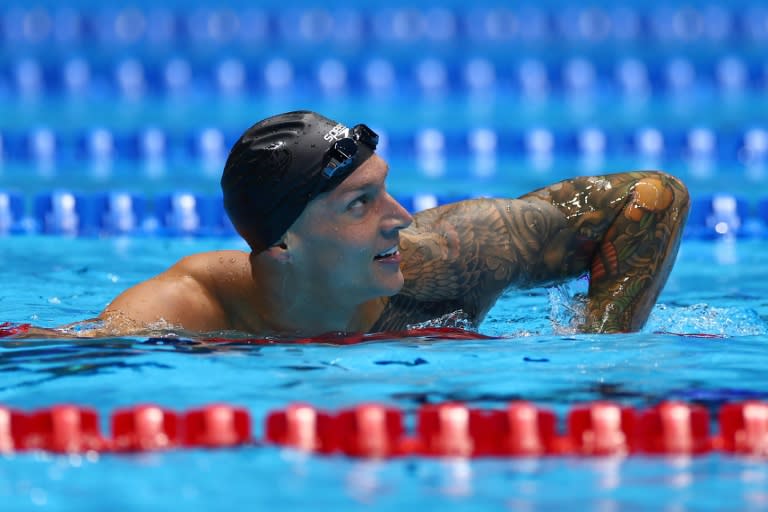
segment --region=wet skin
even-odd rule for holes
[[[406,282],[400,293],[391,298],[372,330],[400,329],[411,323],[423,321],[462,308],[475,323],[481,320],[499,296],[509,288],[523,289],[562,282],[589,273],[587,314],[581,329],[587,332],[615,332],[636,331],[643,326],[672,268],[689,208],[689,194],[681,181],[663,172],[643,171],[602,176],[574,178],[534,191],[514,200],[482,199],[461,202],[418,213],[412,226],[401,234],[402,267]]]
[[[89,336],[144,334],[170,329],[190,333],[237,331],[258,335],[320,335],[331,331],[368,332],[399,330],[461,309],[477,325],[504,291],[552,285],[589,274],[586,316],[579,328],[586,332],[627,332],[642,328],[673,267],[689,207],[688,191],[679,180],[663,172],[645,171],[569,179],[513,199],[471,199],[420,212],[411,217],[385,192],[386,164],[375,155],[325,198],[313,201],[284,238],[287,248],[274,247],[256,256],[234,250],[190,255],[165,272],[122,293],[101,315],[99,325],[76,324],[55,332]],[[399,244],[399,254],[381,262],[372,258],[394,244]],[[364,210],[357,200],[359,190],[368,190]],[[35,329],[30,335],[46,335]]]

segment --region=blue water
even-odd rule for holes
[[[768,111],[765,45],[768,40],[768,9],[756,0],[690,2],[653,0],[570,2],[433,1],[301,2],[185,0],[115,2],[6,0],[0,9],[0,320],[50,327],[94,316],[121,290],[160,272],[186,253],[246,247],[233,238],[160,236],[177,228],[163,225],[158,198],[179,191],[216,196],[221,165],[235,137],[256,120],[281,111],[310,108],[348,123],[366,122],[383,135],[380,151],[391,164],[389,190],[407,202],[424,193],[446,200],[478,195],[515,196],[569,176],[661,167],[686,181],[695,202],[678,261],[643,332],[623,335],[582,335],[570,328],[574,296],[585,287],[582,280],[554,289],[505,294],[479,329],[492,340],[452,341],[418,338],[379,341],[349,347],[227,344],[216,348],[190,340],[113,339],[0,341],[0,403],[29,411],[67,401],[96,408],[106,433],[108,416],[119,407],[151,402],[179,411],[216,401],[248,408],[259,438],[266,413],[298,399],[332,410],[374,400],[403,409],[409,427],[420,404],[460,399],[475,407],[494,408],[521,397],[554,410],[561,422],[573,405],[603,398],[639,408],[674,398],[707,406],[714,419],[721,404],[749,398],[768,400],[765,346],[768,340]],[[693,458],[572,459],[442,461],[419,458],[376,462],[304,455],[264,445],[234,449],[88,457],[24,453],[0,459],[1,511],[55,510],[230,510],[234,508],[401,510],[405,508],[548,510],[768,510],[766,461],[715,454]],[[42,236],[48,211],[34,204],[59,189],[79,194],[130,192],[147,205],[148,224],[127,237],[75,228],[74,236]],[[480,149],[471,140],[478,132],[496,137],[496,147]],[[602,142],[597,149],[581,140],[594,129]],[[162,141],[154,150],[141,144]]]
[[[432,461],[423,459],[374,462],[339,459],[309,459],[272,448],[247,448],[234,452],[191,452],[116,458],[108,455],[93,461],[79,459],[17,458],[3,463],[3,473],[12,465],[13,478],[3,478],[2,493],[12,497],[8,510],[105,510],[118,504],[121,510],[213,509],[224,510],[245,507],[277,507],[281,510],[332,509],[398,510],[418,504],[450,510],[650,510],[762,510],[767,506],[765,462],[708,456],[690,460],[633,459],[624,461],[560,459],[493,461]],[[14,497],[23,493],[27,498],[16,501]]]
[[[181,411],[214,401],[246,407],[253,417],[255,438],[262,439],[265,414],[299,399],[330,411],[374,400],[401,408],[411,426],[419,405],[457,399],[480,408],[499,408],[514,399],[525,399],[555,410],[561,423],[573,405],[603,398],[642,409],[668,398],[706,405],[714,420],[721,404],[751,398],[768,400],[768,374],[764,371],[768,324],[768,263],[763,256],[768,243],[755,241],[683,242],[679,259],[644,331],[636,334],[590,335],[572,333],[567,323],[570,296],[584,285],[578,281],[562,288],[504,295],[479,330],[500,339],[454,341],[417,338],[372,342],[354,346],[228,345],[216,348],[190,340],[138,339],[0,341],[0,403],[28,410],[72,402],[96,408],[106,434],[109,415],[117,408],[150,402]],[[491,508],[632,510],[636,509],[691,510],[756,509],[768,506],[768,469],[763,461],[717,454],[691,458],[580,459],[571,457],[515,460],[431,460],[415,457],[381,462],[306,455],[266,445],[224,450],[198,450],[137,455],[65,456],[37,454],[7,455],[0,465],[0,492],[7,510],[82,510],[228,509],[235,506],[275,506],[283,510],[303,510],[309,506],[347,510],[365,506],[377,510],[396,510],[415,503],[448,509]],[[178,257],[193,251],[243,247],[235,239],[70,239],[58,237],[0,238],[0,279],[4,284],[1,306],[7,320],[52,326],[95,314],[120,290],[161,270]],[[717,334],[717,338],[685,337],[661,332]]]

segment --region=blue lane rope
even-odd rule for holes
[[[178,192],[149,195],[119,191],[88,193],[57,190],[31,196],[18,192],[0,189],[0,236],[39,234],[90,237],[103,237],[127,235],[146,236],[237,236],[235,231],[226,215],[220,195]],[[731,237],[762,239],[768,236],[768,198],[751,201],[737,195],[725,193],[694,197],[684,237],[695,239],[712,239]],[[471,197],[423,193],[396,197],[409,211],[413,212]]]

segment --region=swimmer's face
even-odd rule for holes
[[[387,163],[375,154],[369,158],[337,187],[311,201],[286,235],[286,243],[291,250],[294,266],[308,284],[341,294],[349,300],[362,301],[397,293],[403,285],[403,276],[400,270],[399,231],[412,223],[411,215],[387,192],[385,185],[388,169]]]

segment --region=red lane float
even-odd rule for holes
[[[565,433],[557,433],[557,418],[553,412],[526,401],[512,402],[502,409],[480,410],[458,402],[424,405],[416,411],[416,422],[413,434],[406,431],[403,411],[382,404],[366,403],[334,412],[323,411],[307,404],[296,403],[269,413],[265,419],[263,442],[311,453],[371,458],[406,456],[450,457],[515,457],[555,456],[699,455],[715,451],[768,458],[768,403],[752,400],[724,405],[719,412],[719,433],[711,436],[709,414],[702,406],[668,400],[643,411],[604,401],[577,405],[567,413]],[[156,405],[146,404],[117,410],[111,416],[111,436],[103,437],[99,431],[99,419],[94,409],[64,404],[28,413],[0,405],[0,453],[40,450],[56,453],[110,452],[116,453],[153,451],[188,448],[220,448],[255,444],[248,410],[226,404],[212,404],[182,412],[175,412]]]
[[[363,404],[350,409],[342,411],[336,415],[334,431],[336,435],[336,441],[339,451],[350,456],[379,458],[395,456],[410,453],[405,435],[402,412],[396,409],[378,404]]]
[[[183,416],[184,432],[183,442],[186,447],[207,447],[211,448],[236,446],[252,442],[252,431],[250,414],[244,409],[230,406],[226,404],[214,404],[189,411]]]
[[[487,422],[480,411],[470,409],[459,403],[447,403],[434,405],[425,405],[418,410],[417,437],[417,453],[424,455],[436,456],[469,457],[484,452],[488,448],[477,441],[479,437],[487,433]]]
[[[590,456],[619,455],[625,455],[636,452],[638,448],[637,429],[637,415],[634,409],[607,402],[597,402],[574,408],[568,415],[568,441],[570,445],[570,451],[577,454]]]
[[[111,417],[112,447],[114,451],[149,451],[173,448],[181,445],[180,430],[180,421],[178,415],[172,411],[153,405],[139,405],[134,407],[117,410]]]
[[[244,409],[224,404],[212,404],[201,408],[191,410],[182,415],[154,405],[142,405],[116,411],[112,416],[112,450],[117,451],[151,451],[185,447],[229,447],[252,442],[250,414]]]
[[[729,404],[722,407],[719,414],[720,430],[720,443],[724,452],[761,456],[768,456],[768,403],[752,401]]]
[[[668,454],[691,455],[702,454],[712,450],[713,443],[709,433],[709,414],[703,407],[679,402],[668,401],[642,412],[639,421],[639,427],[641,434],[641,449],[644,453],[653,454]]]
[[[56,453],[77,453],[106,451],[110,448],[108,440],[102,437],[99,431],[97,412],[93,409],[74,405],[64,404],[34,412],[29,417],[27,434],[21,444],[27,449],[50,451]]]
[[[307,452],[332,453],[336,448],[335,433],[333,429],[333,417],[329,414],[318,410],[307,404],[296,403],[289,405],[286,409],[269,413],[266,420],[265,437],[266,442],[290,447]]]
[[[556,432],[556,418],[554,413],[548,410],[540,408],[529,402],[521,401],[516,401],[509,404],[504,410],[491,412],[491,420],[493,429],[498,433],[493,436],[498,439],[495,454],[513,456],[538,456],[548,454],[555,454],[563,451],[559,444]]]
[[[26,440],[29,433],[29,419],[27,415],[18,410],[0,406],[0,453],[9,453],[20,450],[26,449]]]

